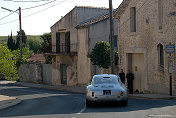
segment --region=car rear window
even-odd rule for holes
[[[118,82],[118,78],[114,79],[116,78],[104,77],[100,77],[102,78],[97,77],[95,78],[94,79],[94,84],[117,84]]]

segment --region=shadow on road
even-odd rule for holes
[[[42,116],[58,114],[75,114],[80,112],[85,106],[85,95],[81,94],[77,94],[65,92],[63,92],[55,90],[37,89],[24,87],[10,86],[5,88],[0,88],[0,94],[19,97],[21,100],[22,98],[22,103],[16,106],[0,111],[0,117],[24,116],[42,115]],[[95,107],[91,108],[87,108],[82,112],[85,113],[97,113],[116,112],[126,112],[142,110],[147,110],[153,108],[159,108],[171,106],[175,106],[176,104],[176,100],[143,100],[129,99],[128,105],[126,106],[117,106],[117,107],[113,105],[99,105]]]

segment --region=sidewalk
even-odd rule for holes
[[[129,96],[128,94],[129,98],[141,99],[145,99],[158,100],[168,100],[175,99],[176,101],[176,96],[165,95],[161,94],[129,94]]]
[[[15,85],[22,86],[30,87],[35,88],[40,88],[49,89],[58,90],[70,92],[79,93],[84,93],[86,92],[86,88],[82,86],[83,87],[79,86],[68,86],[62,85],[54,86],[50,85],[38,84],[23,82],[18,82],[16,83],[15,84]],[[156,99],[161,99],[166,100],[175,99],[176,101],[176,96],[172,96],[159,94],[129,94],[129,98],[142,99],[151,99],[155,100]]]
[[[22,101],[14,97],[4,96],[5,95],[0,95],[0,110],[10,107],[11,107],[20,103]]]
[[[27,87],[36,88],[41,88],[48,89],[57,90],[69,92],[78,93],[85,93],[86,92],[86,88],[83,86],[72,86],[58,85],[52,86],[54,85],[39,84],[30,83],[26,82],[17,82],[15,83],[14,84],[14,85]]]

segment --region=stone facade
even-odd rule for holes
[[[77,38],[81,36],[83,32],[79,33],[78,35],[79,31],[75,27],[88,19],[89,19],[99,14],[101,14],[108,11],[108,9],[104,8],[84,7],[75,7],[74,9],[67,14],[61,19],[51,27],[52,39],[52,52],[53,53],[49,54],[53,56],[53,77],[52,81],[53,85],[56,85],[65,84],[69,86],[76,85],[86,85],[91,76],[90,75],[90,70],[91,72],[90,65],[90,59],[87,58],[88,46],[87,39],[83,39]],[[67,31],[68,33],[69,31],[69,38],[70,36],[69,41],[65,39],[68,35],[66,36]],[[69,42],[68,46],[67,44],[63,46],[63,45],[60,44],[64,44]],[[59,44],[58,45],[58,40],[59,40]],[[59,36],[59,39],[57,37]]]
[[[91,69],[90,76],[91,74],[90,80],[92,76],[96,74],[106,73],[110,73],[110,68],[109,70],[101,68],[100,68],[97,66],[91,64],[89,56],[96,43],[96,42],[103,41],[109,42],[110,29],[109,22],[109,18],[108,14],[106,17],[107,12],[103,20],[101,15],[98,17],[90,20],[81,24],[77,27],[78,31],[78,39],[79,41],[83,41],[86,43],[79,43],[85,45],[85,47],[80,49],[86,49],[84,54],[85,58],[85,60],[89,60],[88,62],[89,62],[87,66]],[[118,37],[117,28],[117,19],[114,19],[114,33],[116,40],[116,44],[119,44],[118,43],[117,35]],[[118,49],[117,45],[115,47],[116,51]]]
[[[42,75],[42,65],[41,63],[33,62],[27,62],[29,63],[25,63],[20,66],[19,71],[19,77],[20,81],[28,82],[37,83],[41,83],[43,82]]]
[[[124,70],[131,69],[135,75],[134,86],[135,90],[146,93],[148,92],[153,93],[160,93],[169,94],[169,86],[168,61],[168,53],[166,53],[166,46],[170,43],[175,45],[176,41],[176,1],[174,0],[134,0],[124,0],[122,4],[118,10],[122,12],[117,12],[116,17],[119,18],[118,27],[119,41],[118,46],[119,44],[119,58],[120,58],[119,62],[120,68],[123,68]],[[136,7],[136,32],[131,32],[130,29],[131,24],[130,23],[131,19],[130,14],[130,8]],[[175,63],[176,65],[175,57],[176,53],[172,54],[173,58],[174,66],[174,71],[172,75],[173,79],[172,84],[173,82],[173,94],[176,95],[176,74]],[[163,46],[163,63],[161,68],[160,61],[160,54],[158,46]]]

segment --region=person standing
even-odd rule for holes
[[[131,73],[129,69],[126,75],[128,85],[129,93],[129,94],[133,94],[133,86],[134,74],[132,72]]]
[[[120,74],[119,72],[119,76],[120,78],[122,83],[125,84],[125,73],[124,73],[122,68]]]

